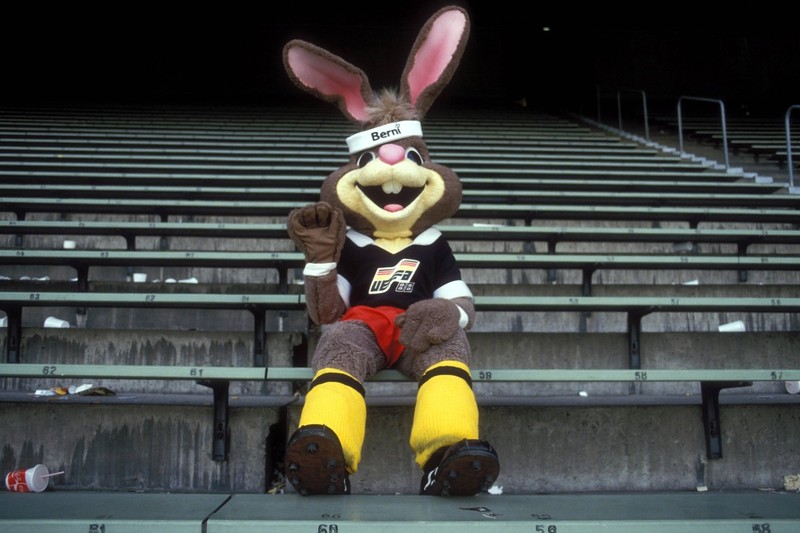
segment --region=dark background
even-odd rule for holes
[[[370,77],[374,88],[396,85],[408,52],[422,23],[439,7],[452,3],[462,5],[471,13],[472,31],[465,57],[441,100],[460,103],[509,102],[525,97],[532,107],[594,113],[598,86],[604,97],[623,91],[645,91],[651,105],[672,107],[680,95],[722,98],[733,114],[745,108],[754,112],[782,113],[788,105],[800,103],[800,38],[788,12],[783,14],[777,6],[749,5],[746,11],[727,5],[700,7],[694,4],[643,4],[639,7],[539,3],[471,0],[460,2],[341,2],[319,5],[298,1],[284,3],[187,5],[173,3],[99,4],[94,8],[76,6],[20,8],[4,14],[0,23],[0,45],[3,51],[2,86],[4,103],[102,102],[237,105],[271,105],[311,98],[290,84],[280,63],[281,46],[291,38],[304,38],[333,51],[363,69]]]

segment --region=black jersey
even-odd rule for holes
[[[436,297],[450,299],[458,297],[471,297],[471,293],[463,281],[450,246],[438,230],[430,229],[421,234],[407,247],[393,254],[375,244],[373,240],[359,232],[349,231],[337,268],[341,295],[348,307],[363,305],[372,307],[389,306],[405,309],[415,302]]]

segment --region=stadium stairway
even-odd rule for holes
[[[730,158],[735,158],[743,162],[750,170],[757,169],[770,175],[771,173],[784,174],[788,171],[787,167],[788,151],[787,147],[786,112],[789,112],[789,129],[793,159],[797,160],[797,141],[800,128],[797,123],[797,117],[787,110],[781,115],[770,113],[762,113],[751,115],[747,113],[738,113],[726,119],[726,130],[723,135],[720,117],[703,114],[690,116],[681,121],[685,142],[693,144],[692,152],[696,153],[710,149],[716,151],[718,160],[724,160],[723,149],[726,140]],[[675,116],[657,116],[652,119],[656,129],[664,131],[677,138],[679,127]]]
[[[297,420],[310,375],[309,361],[318,333],[305,318],[300,258],[284,231],[287,210],[314,199],[323,178],[346,160],[343,139],[351,132],[340,116],[325,109],[134,107],[0,107],[0,308],[5,314],[0,332],[0,411],[3,473],[43,463],[55,474],[43,494],[0,493],[0,531],[316,531],[435,530],[516,531],[800,531],[800,396],[790,393],[800,377],[797,361],[800,300],[798,201],[781,182],[745,171],[723,169],[709,159],[681,157],[667,146],[638,143],[583,120],[515,108],[431,113],[424,131],[433,159],[457,170],[465,189],[462,210],[439,227],[450,241],[476,298],[478,321],[469,335],[482,433],[499,451],[502,473],[489,493],[470,498],[417,497],[420,473],[407,446],[416,385],[388,370],[367,383],[368,421],[364,458],[347,497],[299,497],[283,479],[282,450]],[[43,327],[51,316],[71,327]]]

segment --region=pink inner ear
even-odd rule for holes
[[[356,120],[363,121],[367,118],[365,102],[361,92],[362,77],[327,59],[310,52],[300,47],[293,47],[288,52],[287,56],[290,67],[295,75],[302,83],[326,96],[335,96],[344,101],[346,109]]]
[[[435,83],[450,63],[466,26],[466,17],[461,11],[450,11],[442,15],[432,24],[430,32],[414,58],[414,65],[408,75],[408,82],[412,105],[416,102],[417,97],[429,86]]]

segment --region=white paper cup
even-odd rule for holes
[[[70,326],[69,322],[52,316],[50,316],[45,319],[44,324],[44,328],[69,328]]]
[[[6,488],[12,492],[34,492],[38,493],[43,491],[47,488],[49,481],[49,473],[47,467],[41,463],[31,468],[12,471],[6,475],[5,480]]]
[[[721,332],[742,332],[746,331],[744,323],[740,320],[739,320],[725,324],[720,325],[717,329]]]
[[[788,393],[793,394],[798,394],[800,391],[800,381],[786,381],[785,384],[786,389]]]
[[[147,274],[145,273],[133,273],[133,281],[137,283],[146,282],[147,280]]]
[[[76,241],[72,240],[67,240],[63,241],[63,248],[66,249],[75,249],[76,247]]]

